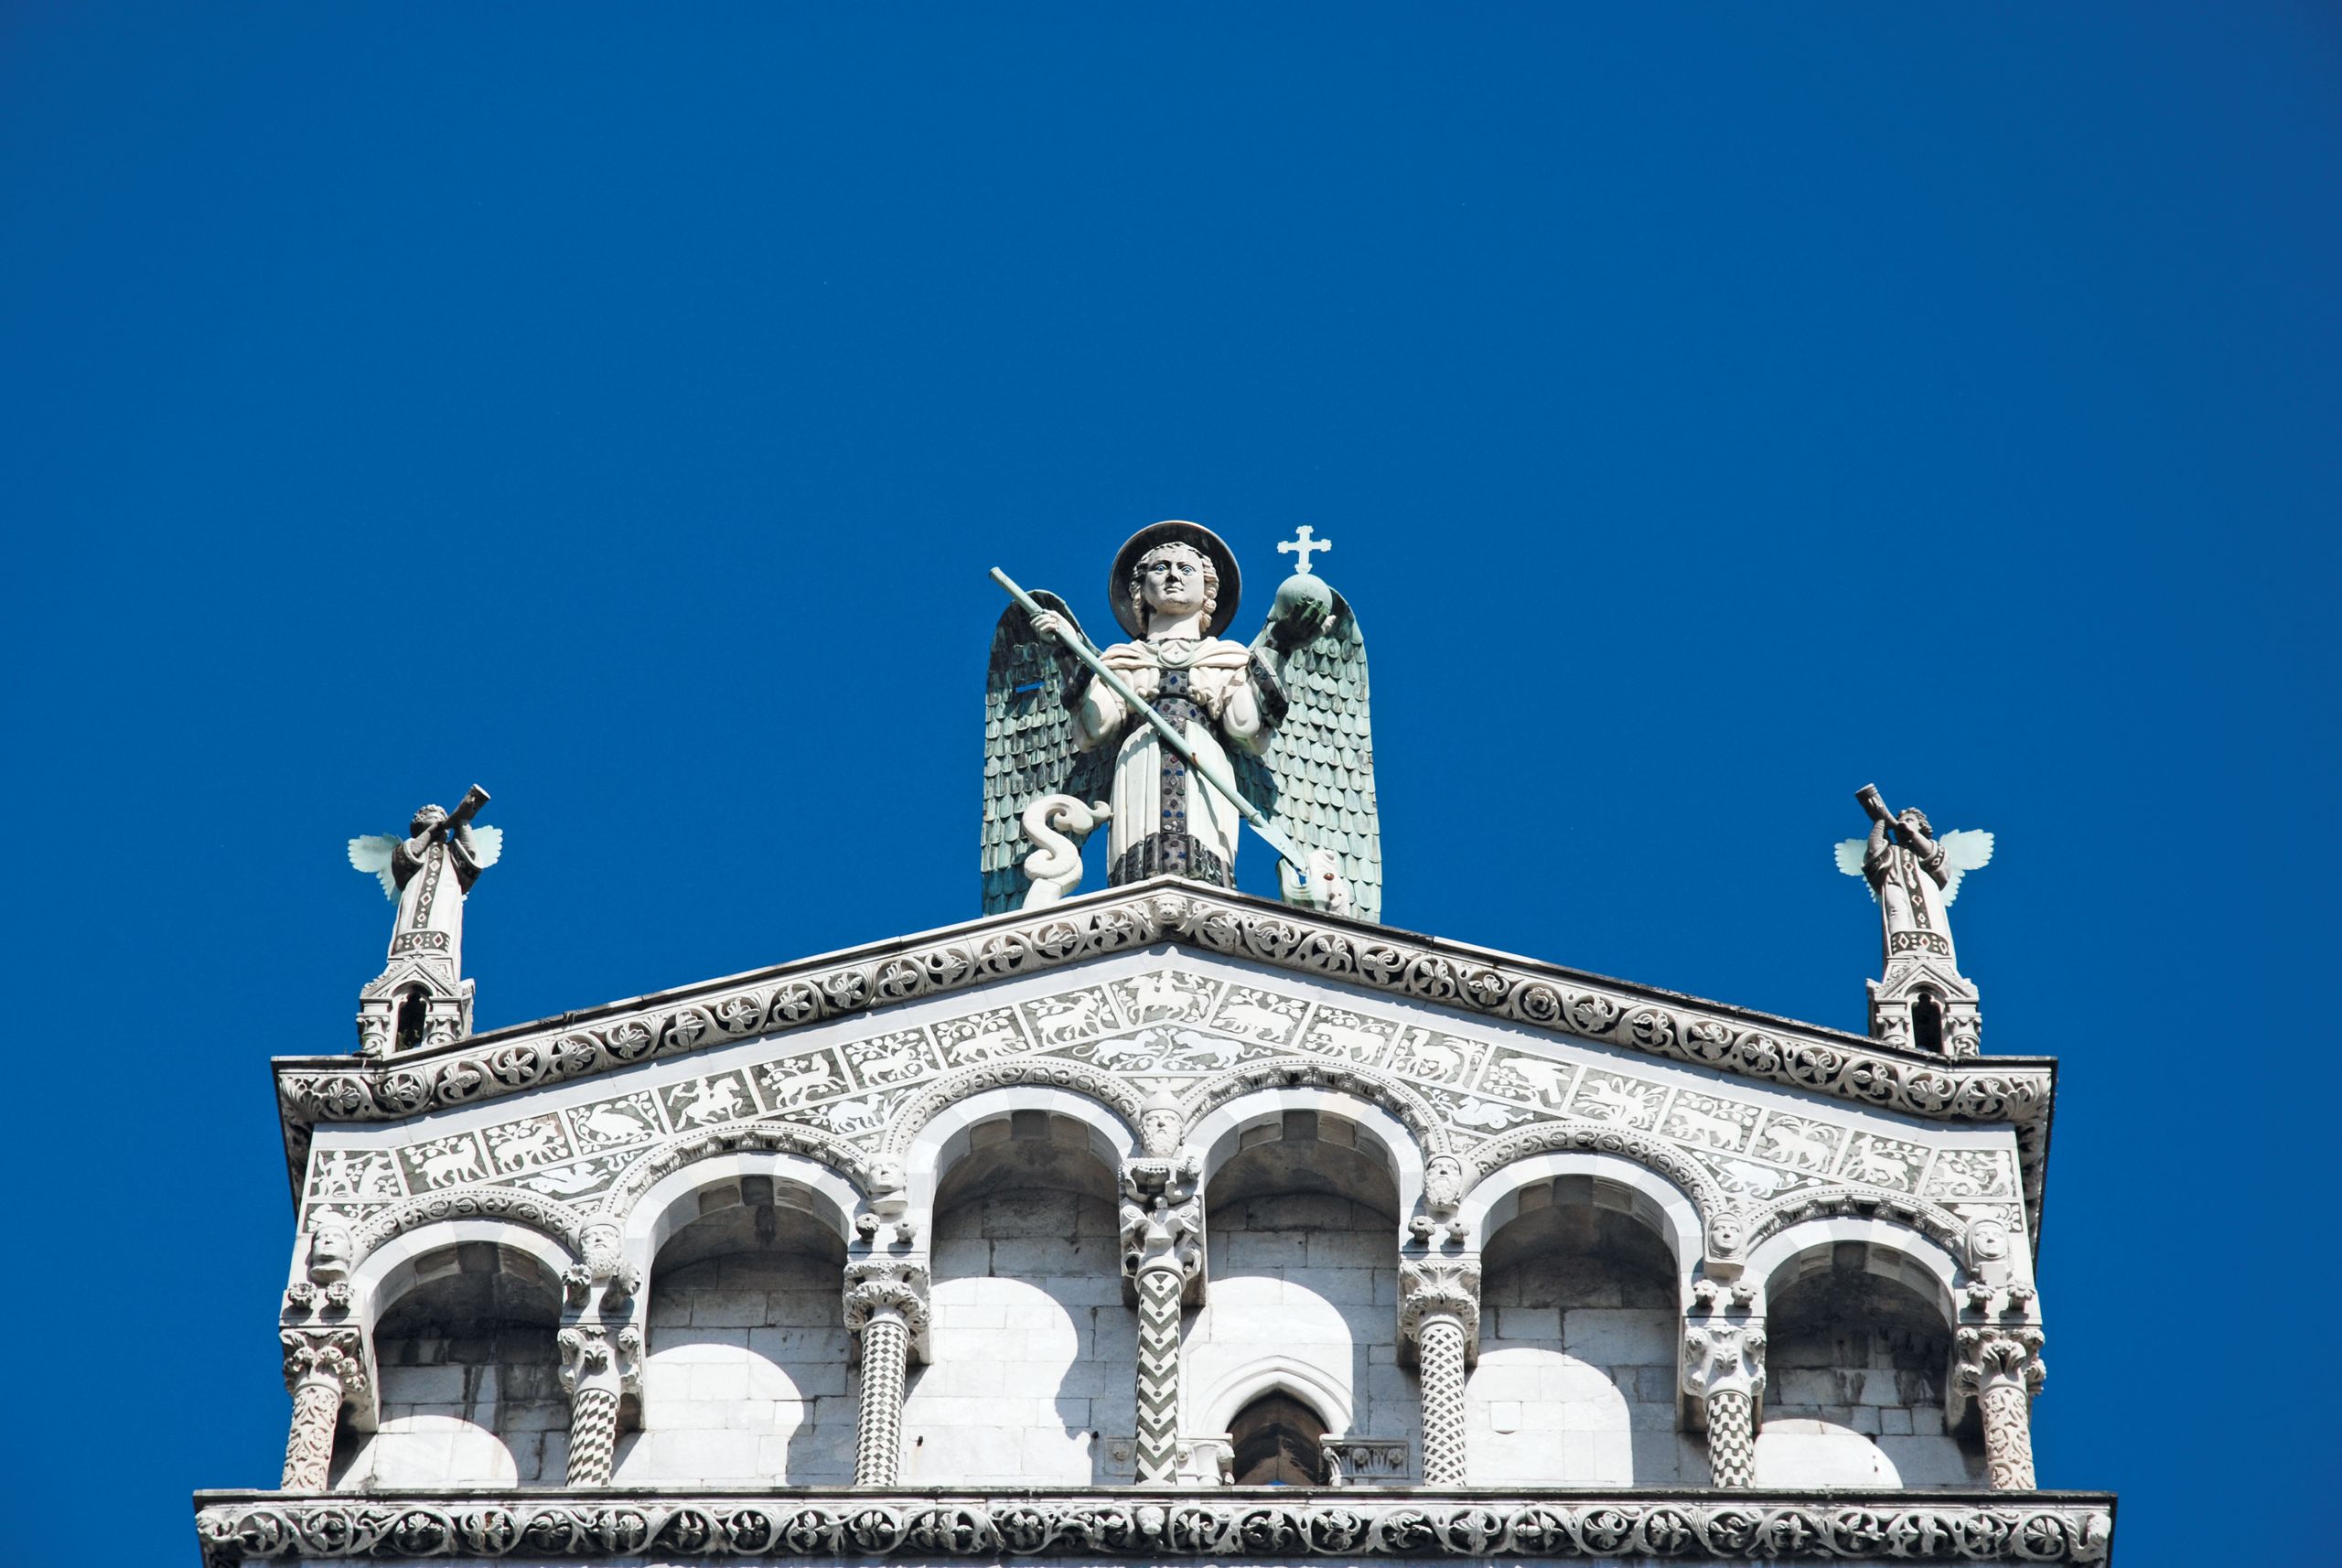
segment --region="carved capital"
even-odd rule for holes
[[[850,1262],[846,1267],[843,1308],[846,1327],[856,1337],[858,1352],[860,1335],[875,1317],[892,1315],[905,1323],[912,1350],[924,1359],[929,1318],[929,1273],[925,1263],[917,1260],[872,1258]]]
[[[1127,1160],[1122,1170],[1123,1202],[1119,1215],[1123,1269],[1126,1283],[1134,1289],[1141,1274],[1152,1270],[1176,1271],[1182,1283],[1182,1294],[1192,1301],[1199,1297],[1204,1262],[1204,1209],[1199,1191],[1200,1160],[1193,1152]]]
[[[1398,1316],[1402,1355],[1411,1359],[1426,1322],[1440,1318],[1452,1319],[1462,1330],[1468,1360],[1477,1359],[1479,1322],[1480,1266],[1477,1257],[1402,1259],[1400,1266]]]
[[[332,1379],[345,1402],[362,1402],[370,1391],[363,1337],[355,1327],[336,1328],[289,1328],[280,1330],[285,1380],[288,1391],[297,1391],[304,1382],[321,1378]]]
[[[556,1338],[561,1359],[560,1378],[564,1391],[574,1396],[583,1388],[615,1384],[626,1392],[640,1390],[641,1333],[632,1323],[610,1328],[596,1324],[577,1324],[561,1329]]]
[[[1951,1378],[1955,1392],[1973,1397],[2000,1387],[2017,1387],[2029,1397],[2038,1392],[2046,1379],[2046,1369],[2039,1353],[2044,1343],[2043,1331],[2032,1326],[1995,1326],[1971,1325],[1957,1329]]]
[[[1704,1406],[1714,1396],[1729,1391],[1746,1396],[1754,1406],[1759,1402],[1766,1380],[1765,1355],[1767,1340],[1763,1319],[1751,1317],[1728,1320],[1720,1316],[1686,1320],[1681,1370],[1681,1390]]]

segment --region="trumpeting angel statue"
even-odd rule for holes
[[[994,575],[1013,597],[994,633],[986,688],[986,751],[981,866],[986,912],[1046,902],[1070,890],[1080,874],[1078,838],[1101,820],[1109,826],[1108,883],[1116,886],[1163,874],[1232,886],[1238,837],[1247,822],[1277,852],[1287,900],[1371,920],[1379,918],[1381,876],[1363,637],[1348,601],[1308,569],[1312,553],[1332,547],[1305,530],[1278,549],[1295,553],[1300,569],[1285,579],[1260,631],[1248,645],[1222,637],[1236,618],[1241,578],[1232,550],[1207,527],[1171,520],[1138,531],[1118,551],[1108,581],[1108,605],[1129,640],[1094,649],[1065,600]]]

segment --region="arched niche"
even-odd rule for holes
[[[736,1151],[684,1165],[649,1189],[628,1219],[621,1244],[630,1255],[648,1255],[639,1305],[645,1337],[639,1400],[622,1409],[622,1424],[639,1426],[619,1441],[613,1477],[621,1483],[823,1484],[849,1479],[854,1414],[842,1300],[852,1192],[828,1166],[776,1151]]]
[[[1688,1305],[1692,1271],[1703,1255],[1703,1231],[1701,1216],[1691,1196],[1660,1173],[1621,1155],[1588,1151],[1556,1151],[1526,1156],[1505,1165],[1480,1180],[1459,1204],[1456,1218],[1483,1245],[1522,1214],[1574,1199],[1580,1187],[1556,1188],[1560,1177],[1585,1177],[1584,1202],[1595,1208],[1623,1214],[1655,1234],[1667,1248],[1678,1284],[1679,1305]]]
[[[353,1278],[355,1297],[366,1305],[373,1370],[371,1431],[340,1446],[335,1486],[366,1489],[405,1487],[457,1488],[560,1483],[564,1469],[568,1406],[560,1380],[557,1343],[567,1253],[534,1230],[497,1220],[468,1219],[438,1222],[403,1233],[367,1258]]]
[[[1985,1477],[1979,1434],[1947,1430],[1948,1375],[1956,1325],[1957,1263],[1939,1244],[1913,1230],[1877,1219],[1845,1218],[1799,1222],[1767,1239],[1750,1257],[1749,1277],[1760,1282],[1767,1333],[1767,1374],[1756,1463],[1758,1486],[1900,1488],[1983,1486]]]
[[[910,1374],[903,1414],[903,1485],[1089,1485],[1130,1481],[1110,1461],[1111,1439],[1135,1429],[1135,1323],[1123,1295],[1118,1230],[1119,1172],[1134,1142],[1122,1118],[1089,1097],[1043,1085],[994,1089],[953,1103],[928,1121],[905,1151],[907,1186],[930,1262],[929,1355]]]

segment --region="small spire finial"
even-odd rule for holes
[[[1293,553],[1296,558],[1296,571],[1302,574],[1309,574],[1311,567],[1311,559],[1314,553],[1328,551],[1333,547],[1333,541],[1315,539],[1311,525],[1299,525],[1295,540],[1278,543],[1275,548],[1279,553]]]

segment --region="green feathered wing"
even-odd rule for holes
[[[1374,922],[1380,920],[1382,878],[1370,717],[1368,665],[1362,633],[1348,600],[1334,593],[1335,614],[1327,630],[1279,660],[1265,628],[1253,648],[1278,675],[1289,707],[1265,752],[1256,759],[1238,753],[1240,788],[1304,850],[1327,849],[1338,855],[1351,889],[1355,916]]]
[[[1001,616],[992,642],[985,693],[985,758],[981,852],[983,912],[991,915],[1020,908],[1029,885],[1020,865],[1034,846],[1025,839],[1020,818],[1024,809],[1043,795],[1063,792],[1088,801],[1101,800],[1112,771],[1112,747],[1083,755],[1075,751],[1073,722],[1064,702],[1071,672],[1051,640],[1036,634],[1023,607],[1013,604]],[[1035,592],[1035,600],[1079,627],[1069,608],[1053,593]]]

